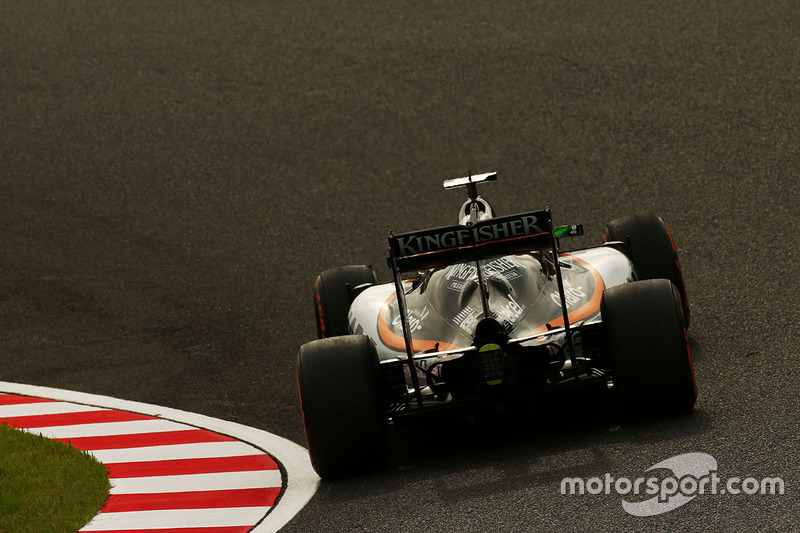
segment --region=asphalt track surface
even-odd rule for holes
[[[0,379],[105,395],[195,412],[263,429],[303,443],[293,366],[298,346],[315,336],[310,286],[320,269],[351,263],[373,264],[385,280],[386,233],[453,223],[460,193],[441,190],[441,180],[474,171],[499,170],[501,179],[483,192],[503,214],[552,204],[556,223],[582,222],[588,234],[574,245],[595,245],[606,221],[635,212],[655,211],[670,222],[680,253],[692,308],[691,338],[700,397],[692,416],[635,425],[618,419],[611,404],[548,405],[544,412],[397,433],[394,463],[387,471],[323,485],[286,531],[683,530],[796,529],[800,412],[798,393],[798,241],[800,74],[800,15],[795,2],[429,2],[40,2],[0,4],[0,327]],[[714,456],[722,478],[780,476],[786,484],[785,496],[703,495],[674,511],[642,519],[623,512],[620,494],[562,496],[559,483],[563,477],[641,476],[657,462],[690,451]]]

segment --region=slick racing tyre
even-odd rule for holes
[[[615,220],[607,224],[603,237],[604,242],[619,241],[625,244],[639,280],[664,278],[670,280],[680,292],[681,303],[687,327],[690,323],[689,308],[686,289],[676,249],[669,226],[657,215],[651,213],[636,215]]]
[[[613,387],[621,413],[630,418],[679,414],[690,412],[695,403],[697,394],[693,367],[679,295],[673,284],[663,278],[634,282],[610,288],[604,292],[601,305],[602,320],[612,373]]]
[[[300,347],[297,363],[297,377],[307,444],[312,465],[321,478],[335,478],[380,468],[388,462],[389,448],[387,429],[382,413],[377,352],[367,336],[344,336],[313,341]]]
[[[350,265],[324,271],[317,278],[314,285],[314,304],[317,328],[318,339],[345,335],[349,334],[348,321],[348,312],[354,296],[353,289],[363,284],[374,284],[378,282],[376,275],[370,266],[360,265]]]

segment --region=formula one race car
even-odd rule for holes
[[[466,187],[469,197],[459,210],[459,224],[401,234],[390,233],[388,262],[394,281],[380,284],[372,268],[360,265],[328,269],[317,278],[313,293],[319,338],[300,347],[296,372],[310,460],[320,477],[337,477],[385,465],[389,456],[388,426],[425,414],[536,401],[548,392],[592,385],[613,389],[621,414],[635,418],[684,413],[693,409],[697,394],[687,334],[689,311],[680,265],[669,228],[660,218],[649,213],[609,222],[601,246],[560,254],[560,239],[583,234],[582,225],[552,226],[550,208],[496,218],[489,203],[478,194],[476,184],[496,180],[496,172],[444,181],[444,188]]]

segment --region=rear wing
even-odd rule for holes
[[[479,221],[477,183],[495,181],[497,177],[496,173],[489,173],[444,181],[445,189],[466,187],[468,191],[470,210],[469,222],[465,225],[448,226],[401,234],[389,233],[389,253],[387,261],[392,271],[398,308],[405,344],[408,368],[414,388],[417,406],[421,408],[423,403],[419,380],[414,363],[415,352],[411,330],[408,321],[405,292],[401,278],[403,272],[423,270],[460,262],[475,261],[483,318],[488,321],[493,315],[489,306],[488,289],[479,260],[493,256],[517,254],[535,250],[544,250],[552,257],[561,305],[568,353],[572,366],[576,366],[575,350],[571,334],[563,281],[558,254],[558,238],[582,235],[583,229],[581,225],[564,226],[553,228],[550,207],[540,211],[535,211]]]
[[[389,266],[403,272],[428,269],[452,263],[478,260],[485,257],[520,253],[533,250],[552,248],[554,244],[552,223],[550,209],[489,219],[470,226],[456,225],[400,234],[389,234]]]

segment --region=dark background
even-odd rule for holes
[[[0,379],[102,394],[197,412],[253,426],[304,443],[293,370],[297,348],[315,335],[310,286],[319,270],[348,263],[374,264],[385,280],[386,233],[454,223],[463,193],[443,190],[440,181],[473,172],[499,171],[501,180],[482,189],[501,214],[552,205],[556,223],[583,223],[588,233],[576,245],[596,245],[606,221],[635,212],[654,211],[670,222],[681,257],[692,310],[691,337],[700,396],[692,416],[643,424],[625,424],[610,411],[595,421],[576,406],[549,405],[557,420],[533,412],[499,423],[466,425],[397,436],[400,451],[388,471],[324,485],[286,531],[791,529],[797,527],[798,387],[798,146],[800,11],[795,2],[344,2],[38,1],[0,2]],[[618,495],[561,496],[562,477],[645,476],[647,467],[669,457],[694,450],[715,456],[722,478],[782,476],[786,496],[700,496],[682,508],[657,517],[635,518],[623,512]]]

